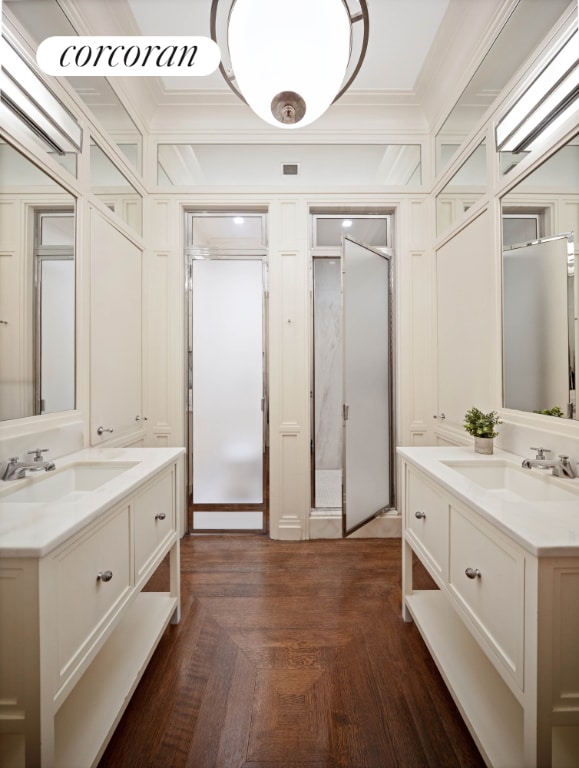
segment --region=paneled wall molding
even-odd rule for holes
[[[185,367],[186,363],[185,302],[186,297],[184,248],[185,208],[181,200],[149,198],[145,201],[144,218],[145,227],[144,236],[149,246],[144,255],[144,321],[147,327],[145,342],[145,355],[147,362],[147,389],[145,403],[149,443],[155,445],[182,446],[187,445],[186,430]]]
[[[269,403],[270,427],[270,537],[276,539],[304,539],[308,537],[307,526],[310,506],[309,383],[310,379],[309,276],[307,258],[308,213],[305,199],[294,197],[271,201],[268,218],[269,246]]]
[[[431,286],[434,278],[433,253],[428,247],[428,235],[431,220],[430,203],[428,199],[402,199],[396,209],[394,222],[396,231],[394,259],[395,291],[395,358],[396,380],[395,402],[397,444],[412,443],[414,431],[418,430],[426,442],[432,426],[429,417],[435,404],[434,375],[435,314]]]

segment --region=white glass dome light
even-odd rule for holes
[[[368,35],[367,10],[365,0],[360,0],[361,12],[351,17],[346,0],[230,0],[230,10],[227,22],[227,45],[231,66],[229,71],[222,67],[222,73],[231,87],[261,119],[273,126],[292,129],[309,125],[321,116],[338,96],[351,84],[364,58]],[[363,46],[356,69],[344,87],[352,50],[352,23],[362,19],[365,23]],[[216,41],[217,4],[228,0],[212,0],[212,36]]]

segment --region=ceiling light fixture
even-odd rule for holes
[[[283,128],[303,127],[315,121],[349,88],[360,70],[368,46],[369,22],[366,0],[223,0],[212,0],[210,24],[212,38],[219,46],[221,53],[220,71],[231,89],[260,117],[269,124]],[[224,63],[228,56],[230,64]]]

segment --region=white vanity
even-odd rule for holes
[[[478,456],[471,448],[449,447],[399,448],[400,472],[400,501],[403,512],[403,618],[415,621],[487,764],[499,768],[566,767],[579,766],[579,480],[560,479],[537,469],[522,469],[520,458],[501,450],[490,456]],[[414,590],[412,579],[412,551],[432,576],[439,589]]]
[[[168,623],[179,621],[179,542],[180,518],[183,512],[183,448],[137,449],[88,449],[56,461],[55,471],[34,473],[32,478],[0,483],[0,765],[10,768],[87,767],[97,763]],[[142,591],[147,581],[168,553],[170,562],[167,592]]]

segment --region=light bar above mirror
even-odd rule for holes
[[[557,119],[567,119],[579,105],[579,34],[576,29],[534,79],[496,126],[496,143],[497,151],[521,152],[531,147],[532,143]]]
[[[6,31],[0,40],[0,93],[2,103],[15,114],[34,134],[40,138],[54,151],[61,155],[70,152],[77,152],[81,150],[82,142],[82,129],[74,117],[55,96],[38,76],[26,60],[26,54],[15,41],[8,39]]]

